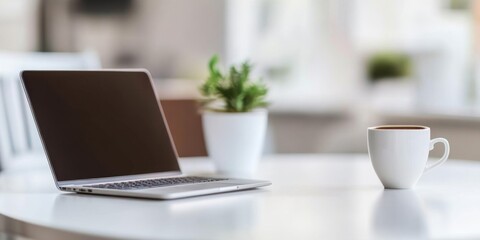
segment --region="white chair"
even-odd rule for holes
[[[99,59],[96,54],[90,52],[80,53],[22,53],[0,52],[0,161],[2,169],[7,169],[13,165],[30,164],[31,160],[37,161],[37,158],[45,158],[45,156],[37,130],[21,83],[19,73],[23,70],[40,70],[97,69],[101,68]]]

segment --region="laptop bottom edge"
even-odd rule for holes
[[[63,191],[87,194],[115,196],[138,198],[143,198],[161,200],[165,200],[185,198],[212,194],[229,192],[246,190],[271,185],[271,183],[267,181],[255,180],[230,179],[225,181],[209,183],[195,184],[178,185],[166,187],[157,187],[144,189],[124,190],[108,189],[92,188],[81,186],[65,188]]]

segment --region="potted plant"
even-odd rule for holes
[[[367,67],[367,71],[369,80],[373,83],[384,80],[389,79],[401,79],[410,75],[411,71],[411,61],[408,55],[406,54],[394,52],[380,52],[375,54],[368,59]]]
[[[202,101],[203,111],[202,115],[205,140],[209,155],[215,163],[218,172],[225,175],[242,176],[247,176],[253,174],[255,170],[261,154],[266,130],[267,120],[267,112],[265,108],[268,104],[265,100],[268,90],[266,86],[259,81],[254,81],[250,78],[251,66],[248,62],[244,62],[240,67],[230,66],[228,73],[223,73],[218,67],[218,56],[213,56],[210,60],[208,65],[209,71],[209,76],[201,86],[200,91],[204,98]]]
[[[415,82],[410,78],[412,70],[412,61],[410,57],[407,53],[390,51],[380,51],[369,57],[366,66],[366,72],[369,83],[369,99],[376,108],[403,108],[412,106],[414,104],[415,86]]]

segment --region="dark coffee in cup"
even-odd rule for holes
[[[428,127],[418,126],[380,126],[373,129],[382,130],[423,130],[427,128]]]

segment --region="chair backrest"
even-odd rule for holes
[[[22,53],[0,52],[0,160],[3,166],[19,155],[37,152],[43,154],[41,143],[23,88],[21,84],[19,74],[23,70],[84,69],[97,69],[101,68],[99,59],[96,54],[88,52],[84,53]]]
[[[175,99],[176,100],[160,100],[169,128],[179,156],[182,157],[207,156],[207,152],[205,143],[201,116],[199,113],[199,109],[197,101],[192,99],[183,99],[179,100]]]

